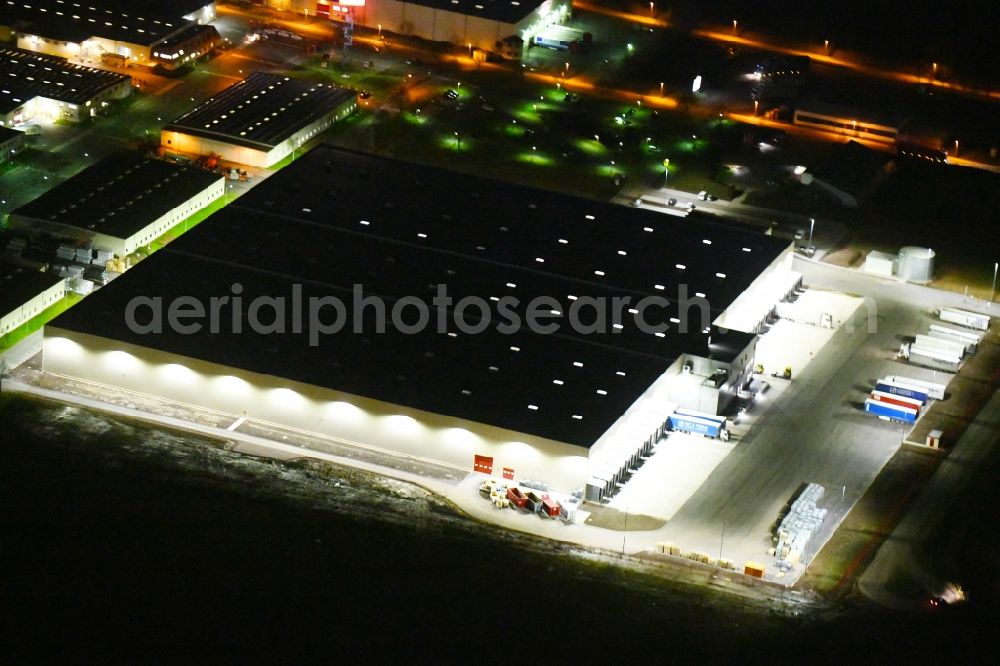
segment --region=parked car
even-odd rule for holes
[[[678,203],[677,202],[676,198],[671,198],[667,200],[667,205],[670,206],[674,206]]]

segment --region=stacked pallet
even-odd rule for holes
[[[820,484],[810,483],[792,504],[788,513],[780,522],[776,531],[775,558],[795,565],[800,561],[811,539],[819,530],[827,514],[827,510],[816,505],[823,498],[824,488]]]

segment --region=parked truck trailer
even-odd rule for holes
[[[918,414],[916,410],[876,400],[870,398],[865,401],[865,411],[878,417],[883,420],[896,421],[910,424],[915,423]]]
[[[990,325],[990,318],[988,315],[977,313],[955,308],[942,308],[939,312],[939,317],[942,321],[954,323],[974,329],[984,331],[988,330]]]
[[[883,379],[876,383],[875,390],[893,395],[897,395],[920,401],[922,405],[927,403],[929,397],[925,388],[914,385],[907,384],[887,379]]]
[[[923,393],[930,398],[938,400],[942,400],[945,398],[946,384],[932,382],[900,376],[891,375],[879,380],[879,384],[890,385],[895,384],[914,388]]]

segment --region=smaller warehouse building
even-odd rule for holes
[[[9,160],[23,148],[26,142],[26,136],[23,132],[4,127],[0,127],[0,165]]]
[[[314,15],[373,28],[380,27],[387,31],[434,41],[448,42],[462,46],[468,45],[488,51],[495,51],[497,42],[509,37],[520,37],[525,45],[530,43],[533,36],[546,27],[565,22],[570,16],[573,4],[569,0],[371,0],[265,0],[268,6],[307,15]]]
[[[60,120],[80,121],[95,115],[112,100],[128,98],[132,90],[131,80],[129,76],[69,63],[64,60],[17,49],[0,49],[0,126],[10,126],[34,120],[49,122]]]
[[[205,155],[214,154],[226,161],[263,168],[276,164],[311,139],[354,111],[358,105],[355,93],[341,87],[293,79],[284,76],[255,71],[250,76],[203,103],[166,126],[161,133],[161,144],[166,151]]]
[[[66,293],[65,280],[52,274],[35,271],[0,260],[0,336],[8,334],[62,299]]]
[[[10,221],[13,228],[36,234],[47,234],[123,257],[155,239],[226,194],[224,176],[198,168],[177,164],[137,154],[126,153],[107,157],[29,203],[11,212]]]
[[[157,64],[153,54],[158,45],[169,39],[176,42],[180,34],[186,33],[189,39],[201,37],[202,33],[188,32],[189,27],[215,19],[215,4],[199,0],[170,2],[162,0],[140,3],[129,3],[122,0],[89,0],[85,4],[63,0],[33,0],[29,3],[8,2],[0,17],[0,23],[8,33],[15,36],[19,48],[73,60],[101,59],[107,56],[114,56],[134,64],[147,65]]]

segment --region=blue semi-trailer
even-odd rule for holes
[[[929,397],[926,389],[906,385],[891,381],[881,380],[876,384],[875,390],[918,400],[923,404],[927,404]]]
[[[719,437],[722,430],[723,423],[699,417],[675,414],[672,414],[669,418],[669,424],[671,429],[675,430],[700,434],[710,437]]]
[[[916,422],[917,416],[917,410],[878,401],[870,398],[865,401],[865,411],[881,418],[891,420],[903,422],[911,424]]]

